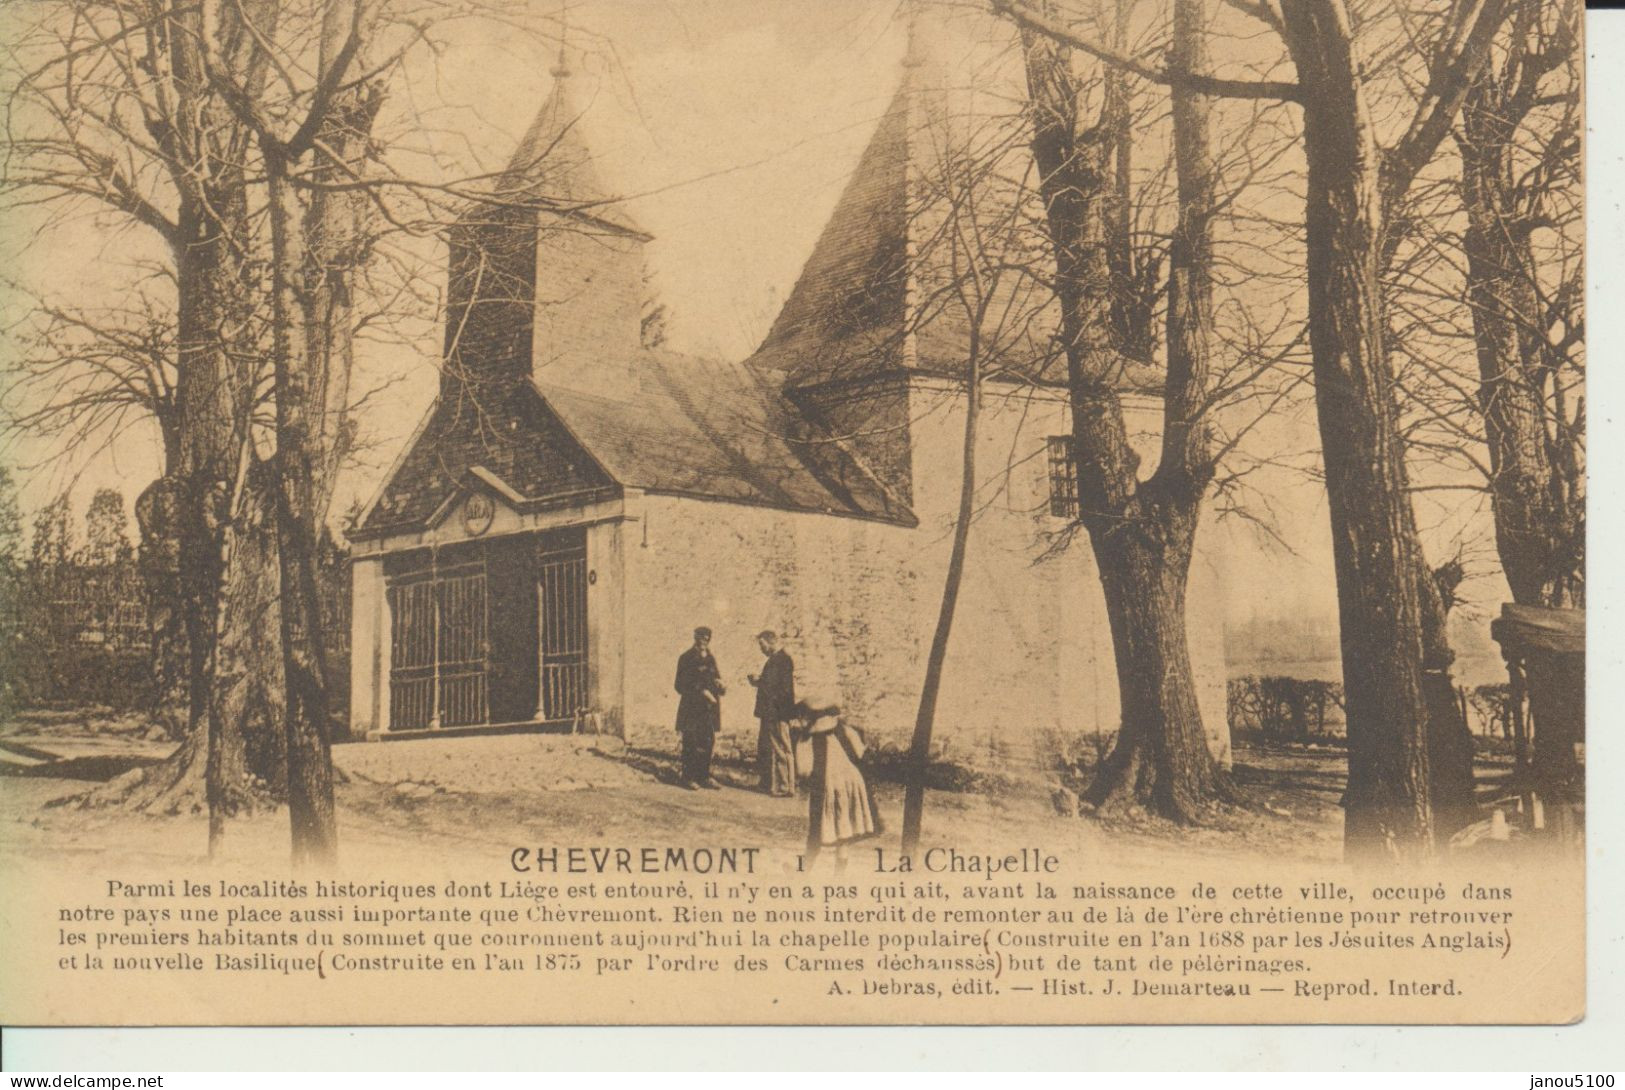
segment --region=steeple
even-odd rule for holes
[[[905,377],[928,363],[924,335],[928,327],[943,324],[945,313],[922,323],[919,286],[920,256],[927,248],[932,216],[923,198],[932,142],[930,119],[945,116],[913,4],[905,12],[908,44],[900,66],[898,84],[796,284],[751,364],[781,384],[808,415],[830,431],[905,505],[913,502],[912,404]],[[951,336],[962,365],[964,336]]]
[[[586,109],[577,104],[568,46],[562,35],[558,56],[550,72],[553,79],[551,90],[494,186],[499,195],[536,201],[539,205],[599,221],[605,225],[637,234],[644,234],[603,183],[585,137],[583,119]]]
[[[549,93],[504,170],[496,176],[489,201],[474,202],[448,235],[450,269],[442,397],[458,393],[464,386],[511,385],[528,381],[555,386],[600,388],[630,383],[640,349],[640,308],[647,236],[621,207],[603,181],[584,134],[583,117],[589,110],[577,105],[568,47],[561,43]]]
[[[964,377],[973,344],[998,353],[1000,373],[1023,371],[1045,380],[1052,365],[1046,297],[1035,283],[1013,276],[999,277],[978,341],[960,291],[968,262],[986,262],[989,254],[966,255],[967,238],[995,228],[1012,197],[1007,179],[1024,175],[1020,142],[993,138],[991,128],[971,140],[984,102],[989,126],[1001,124],[1006,105],[992,96],[981,100],[951,77],[939,54],[949,41],[944,27],[926,22],[911,2],[902,13],[907,41],[895,90],[784,306],[750,362],[841,441],[903,502],[913,505],[921,493],[914,466],[923,425],[918,422],[949,384]],[[983,39],[953,38],[954,71],[963,71]],[[962,209],[974,212],[976,223],[955,223]],[[1013,158],[1009,163],[976,159],[988,155]]]
[[[758,362],[784,372],[791,386],[920,367],[926,316],[919,314],[921,265],[929,265],[933,232],[940,234],[942,213],[929,198],[929,181],[947,148],[949,111],[944,80],[928,46],[915,3],[903,10],[907,42],[895,91],[798,280],[759,351]],[[929,320],[937,326],[948,317],[944,313]]]

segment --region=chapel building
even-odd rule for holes
[[[743,362],[698,359],[643,346],[640,331],[646,233],[606,197],[563,72],[497,185],[451,229],[448,303],[440,395],[353,531],[351,736],[388,738],[498,729],[586,729],[637,738],[672,738],[674,664],[696,625],[709,625],[725,684],[724,731],[754,731],[747,675],[761,667],[754,634],[772,627],[796,659],[799,683],[837,691],[851,719],[883,744],[908,744],[939,608],[961,490],[969,359],[977,352],[983,393],[976,451],[976,511],[937,714],[936,737],[951,758],[1023,757],[1057,734],[1116,730],[1119,705],[1110,632],[1086,537],[1066,543],[1073,501],[1067,401],[1045,307],[1028,284],[974,284],[994,305],[977,307],[963,269],[966,208],[986,231],[999,202],[957,181],[955,148],[963,136],[940,80],[913,58],[767,339]],[[1227,759],[1222,623],[1216,576],[1198,549],[1189,592],[1192,657],[1212,749]],[[1147,465],[1155,459],[1160,406],[1154,377],[1126,367],[1121,381]]]

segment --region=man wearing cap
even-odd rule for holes
[[[757,635],[758,644],[766,659],[760,674],[753,674],[748,677],[757,690],[754,712],[760,722],[758,742],[758,767],[761,791],[777,797],[795,797],[797,784],[796,756],[790,721],[795,715],[794,664],[789,654],[778,647],[776,632],[764,630]]]
[[[711,630],[704,626],[694,629],[694,645],[681,654],[677,665],[675,688],[680,697],[675,726],[681,738],[682,783],[689,790],[720,789],[712,777],[710,769],[716,734],[720,727],[720,698],[725,692],[716,660],[709,650]]]

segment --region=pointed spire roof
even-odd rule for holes
[[[912,288],[913,229],[910,222],[911,194],[915,190],[914,131],[918,125],[916,66],[910,66],[886,109],[811,254],[757,355],[761,362],[785,371],[791,382],[834,378],[836,371],[864,372],[906,367],[913,352],[912,338],[905,329]]]
[[[965,108],[910,7],[908,14],[908,41],[898,85],[799,278],[753,361],[782,374],[788,387],[804,387],[887,372],[916,371],[956,374],[963,370],[971,341],[968,317],[944,286],[954,282],[949,200],[943,199],[943,165],[964,152]]]
[[[605,187],[584,134],[582,122],[585,109],[576,104],[573,76],[563,46],[558,61],[551,71],[554,81],[551,90],[494,186],[499,195],[557,205],[605,225],[637,235],[645,234],[617,201],[617,195]]]

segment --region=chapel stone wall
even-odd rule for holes
[[[910,529],[884,523],[666,496],[643,496],[639,521],[625,524],[623,541],[627,575],[625,680],[627,737],[671,739],[677,700],[672,687],[677,657],[691,642],[692,628],[702,624],[713,629],[713,648],[729,690],[723,705],[724,733],[751,752],[755,738],[754,691],[745,678],[763,662],[754,637],[763,628],[773,628],[796,661],[798,685],[836,691],[855,723],[895,739],[912,722],[921,658],[917,602],[920,594]]]

